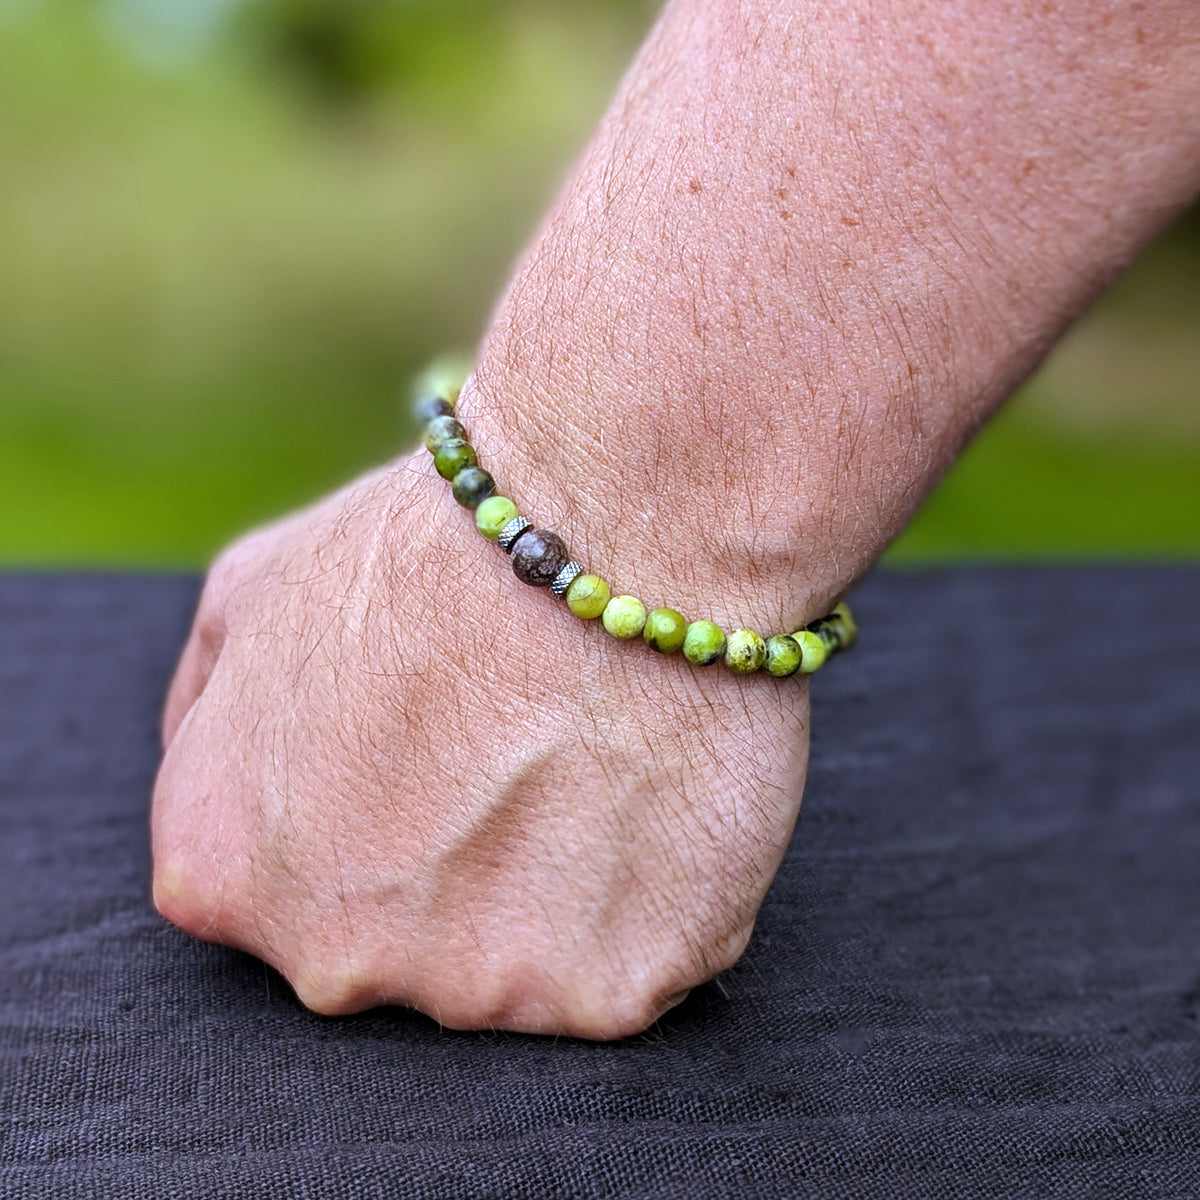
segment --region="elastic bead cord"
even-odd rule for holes
[[[494,477],[478,465],[477,456],[455,411],[460,387],[448,381],[444,372],[430,372],[419,387],[414,412],[438,474],[449,481],[457,503],[474,511],[477,530],[509,554],[516,577],[530,586],[546,587],[582,620],[600,619],[608,634],[621,641],[641,636],[651,649],[667,655],[681,650],[688,662],[702,668],[722,661],[734,674],[749,674],[763,669],[775,678],[813,674],[834,654],[850,648],[857,639],[857,626],[848,606],[842,601],[828,615],[794,631],[764,637],[756,631],[740,628],[727,632],[711,620],[688,621],[679,611],[665,606],[649,610],[637,596],[613,593],[609,583],[572,558],[563,539],[553,532],[536,528],[510,499],[497,493]]]

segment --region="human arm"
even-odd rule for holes
[[[878,555],[968,436],[1099,288],[1200,186],[1200,18],[1190,0],[1124,5],[722,3],[677,0],[664,14],[501,302],[460,409],[479,450],[507,493],[620,588],[725,624],[784,630],[821,614]],[[216,564],[169,703],[154,816],[156,902],[189,932],[250,950],[277,965],[314,1009],[342,1013],[385,1001],[409,1002],[449,1024],[611,1036],[639,1030],[684,990],[733,962],[743,947],[798,812],[807,747],[808,689],[796,680],[739,679],[617,643],[512,578],[418,453],[236,546]]]

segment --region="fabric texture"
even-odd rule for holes
[[[1200,571],[1188,570],[1003,570],[872,576],[856,593],[863,643],[815,679],[812,777],[798,831],[743,961],[643,1035],[615,1044],[450,1032],[399,1008],[334,1020],[305,1013],[280,978],[252,958],[194,941],[158,919],[148,899],[147,799],[157,758],[157,710],[197,592],[190,577],[0,577],[0,1197],[245,1197],[686,1197],[953,1198],[1200,1197]]]

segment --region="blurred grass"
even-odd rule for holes
[[[1200,222],[1195,211],[1152,246],[1068,336],[1041,369],[978,436],[890,553],[893,562],[947,559],[995,559],[1200,558]]]
[[[225,22],[194,20],[190,42],[147,0],[0,0],[0,522],[0,563],[194,565],[246,525],[303,501],[394,452],[406,432],[397,414],[397,385],[434,350],[472,344],[513,257],[606,99],[652,13],[645,0],[580,0],[569,7],[538,0],[267,0],[230,8]],[[895,561],[965,557],[1200,556],[1200,243],[1194,218],[1155,248],[1082,325],[1043,372],[981,436],[891,553]]]

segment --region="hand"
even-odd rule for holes
[[[423,454],[361,481],[314,508],[253,534],[227,551],[213,568],[167,705],[162,766],[153,805],[154,896],[161,913],[191,934],[257,954],[281,970],[310,1009],[336,1015],[388,1002],[412,1005],[453,1029],[496,1028],[609,1039],[642,1030],[686,991],[731,964],[741,953],[796,818],[805,775],[808,688],[800,679],[736,678],[719,665],[705,670],[608,637],[596,622],[582,623],[548,593],[517,582],[502,551],[479,536]]]
[[[1200,190],[1200,48],[1194,0],[1078,5],[871,3],[671,0],[498,308],[464,404],[470,432],[509,495],[615,582],[727,626],[794,629],[821,614],[880,553],[980,421],[1021,380],[1068,322],[1148,237]],[[450,1025],[615,1036],[643,1028],[681,993],[737,958],[797,815],[806,758],[807,689],[795,680],[740,679],[622,645],[516,581],[423,463],[407,459],[308,512],[244,540],[217,563],[167,708],[167,749],[154,800],[155,895],[162,912],[189,931],[260,954],[281,969],[311,1008],[336,1014],[391,1000],[414,1005]]]

